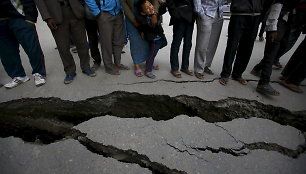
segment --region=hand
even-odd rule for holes
[[[277,37],[277,31],[267,31],[266,34],[266,42],[270,43],[275,41],[275,40]]]
[[[142,31],[141,34],[140,34],[142,39],[145,39],[144,33]]]
[[[153,27],[158,23],[157,17],[156,13],[155,15],[152,15],[151,22],[151,23]]]
[[[57,30],[58,28],[56,22],[53,18],[48,18],[46,21],[46,22],[48,26],[51,30]]]

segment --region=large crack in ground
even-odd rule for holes
[[[283,108],[263,104],[256,101],[252,101],[243,99],[231,98],[218,101],[206,101],[199,98],[184,95],[175,97],[171,97],[163,95],[144,95],[136,93],[121,92],[119,91],[108,95],[75,102],[62,100],[58,98],[48,98],[22,99],[0,103],[0,137],[6,137],[13,136],[21,138],[25,141],[40,144],[47,144],[68,138],[76,139],[90,151],[106,157],[111,157],[119,161],[137,164],[150,170],[154,173],[185,173],[175,169],[171,169],[159,163],[150,161],[148,157],[131,150],[124,150],[111,146],[106,146],[101,143],[92,141],[83,133],[73,128],[76,125],[95,117],[111,115],[123,118],[138,118],[147,117],[157,121],[162,120],[168,120],[180,115],[187,115],[191,117],[197,116],[210,123],[225,122],[238,118],[249,118],[254,117],[268,119],[283,125],[290,125],[306,133],[306,111],[292,112]],[[306,150],[306,142],[293,150],[271,143],[259,142],[248,144],[236,139],[226,129],[216,124],[215,125],[225,130],[236,142],[240,142],[244,145],[237,149],[233,149],[221,147],[217,148],[209,147],[194,147],[187,145],[185,146],[197,151],[209,151],[213,153],[224,153],[239,157],[249,154],[245,150],[251,151],[259,149],[278,152],[292,158],[296,158]],[[193,156],[189,151],[181,150],[168,143],[169,146],[183,153],[186,152]]]

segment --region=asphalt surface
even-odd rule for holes
[[[306,173],[306,156],[305,152],[306,144],[305,132],[292,124],[282,123],[268,117],[258,118],[256,111],[244,113],[250,117],[235,118],[229,121],[218,121],[212,122],[193,115],[178,115],[171,119],[163,120],[155,120],[153,112],[149,118],[142,118],[138,115],[134,118],[124,118],[115,114],[96,116],[81,123],[75,124],[67,127],[84,134],[75,137],[70,135],[50,143],[41,143],[37,137],[37,141],[29,141],[14,133],[9,136],[1,136],[0,141],[0,174],[41,173],[45,174],[58,173],[140,173],[230,173]],[[117,76],[106,74],[103,66],[97,70],[97,77],[88,77],[81,72],[77,55],[73,53],[77,66],[77,75],[74,81],[67,86],[63,82],[65,75],[60,58],[50,31],[45,23],[40,20],[37,25],[40,40],[45,56],[47,72],[47,83],[40,87],[35,87],[28,58],[22,49],[20,53],[25,70],[31,80],[13,89],[0,88],[0,103],[26,98],[54,97],[75,102],[88,99],[93,97],[104,96],[116,91],[134,92],[144,95],[162,95],[173,97],[184,95],[194,97],[207,101],[217,101],[231,97],[242,99],[257,101],[275,109],[280,107],[293,111],[306,111],[306,83],[304,80],[301,87],[305,93],[299,94],[292,92],[278,84],[281,71],[274,70],[271,79],[271,85],[281,93],[279,97],[266,96],[255,92],[258,78],[250,74],[251,69],[263,57],[264,42],[255,41],[252,57],[243,77],[249,81],[246,87],[231,79],[227,87],[220,85],[218,81],[222,66],[224,53],[226,45],[228,20],[224,21],[220,42],[211,68],[215,75],[205,75],[204,79],[200,80],[195,77],[182,74],[182,79],[177,79],[170,74],[170,68],[169,57],[172,38],[172,27],[168,27],[169,17],[166,13],[163,25],[168,42],[167,46],[158,53],[156,61],[161,69],[154,71],[157,77],[153,80],[146,77],[135,77],[133,70],[133,64],[129,51],[129,44],[123,50],[127,52],[122,55],[122,63],[129,66],[131,70],[121,71],[121,75]],[[281,58],[281,62],[284,66],[295,49],[305,36],[301,36],[293,49]],[[60,121],[37,119],[33,125],[42,125],[51,123],[58,126],[62,124]],[[0,83],[8,83],[10,79],[0,64]],[[196,28],[195,26],[193,45],[190,58],[190,68],[192,71],[195,44]],[[252,103],[247,105],[244,103],[240,106],[252,108]],[[3,103],[8,108],[12,109],[10,103]],[[154,100],[144,103],[150,106]],[[216,106],[223,107],[224,103],[220,103]],[[142,111],[150,114],[150,109]],[[209,111],[207,112],[218,112],[219,110]],[[196,105],[194,101],[190,106]]]

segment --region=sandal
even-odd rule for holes
[[[129,70],[130,68],[129,67],[122,64],[116,64],[115,66],[120,70]]]
[[[214,75],[214,74],[207,66],[204,68],[204,72],[210,75]]]
[[[145,75],[146,76],[149,78],[154,79],[157,77],[151,72],[146,72]]]
[[[222,77],[219,79],[219,83],[222,85],[226,86],[228,83],[229,78]]]
[[[298,86],[291,83],[289,83],[284,80],[280,82],[281,85],[289,89],[294,92],[299,93],[303,93],[303,90],[299,87]]]
[[[281,94],[276,90],[272,88],[269,84],[264,84],[266,85],[257,85],[256,91],[267,95],[278,96]]]
[[[155,70],[159,70],[159,68],[158,64],[153,64],[153,69]]]
[[[111,70],[106,70],[106,73],[113,75],[120,75],[120,72],[117,70],[113,70],[115,69]]]
[[[247,85],[248,82],[246,80],[241,77],[235,78],[237,77],[232,77],[232,79],[238,82],[243,85]]]
[[[174,77],[179,78],[181,78],[181,73],[178,71],[171,71],[171,73]]]
[[[143,75],[143,73],[141,69],[136,69],[135,72],[134,72],[137,77],[142,77]]]
[[[193,72],[191,70],[185,69],[181,69],[181,72],[183,72],[188,75],[193,76]]]
[[[195,77],[199,79],[203,79],[204,78],[204,74],[199,73],[195,73]]]

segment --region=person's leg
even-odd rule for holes
[[[175,23],[173,26],[173,39],[171,44],[170,55],[170,60],[171,70],[172,72],[180,70],[179,69],[179,63],[178,56],[179,50],[184,34],[186,26],[185,27],[184,22],[178,22],[180,23]]]
[[[99,50],[99,45],[98,30],[98,26],[97,21],[88,19],[85,19],[85,26],[86,28],[89,45],[91,56],[94,60],[94,64],[100,66],[102,60],[101,59],[101,54]]]
[[[22,65],[19,53],[19,44],[10,28],[9,20],[4,20],[0,21],[0,55],[1,61],[5,70],[9,76],[13,79],[15,77],[22,77],[26,76],[24,69]]]
[[[113,39],[112,44],[113,42],[113,48],[114,62],[117,66],[121,64],[121,54],[124,44],[124,38],[125,34],[124,29],[124,23],[123,14],[119,14],[119,15],[114,16],[114,24]]]
[[[301,82],[305,79],[306,73],[306,50],[305,52],[306,46],[306,36],[294,53],[291,58],[291,59],[295,59],[296,61],[297,62],[295,67],[287,77],[288,77],[286,81],[290,82],[296,85],[300,85]]]
[[[221,78],[229,78],[230,75],[232,70],[232,65],[235,58],[236,52],[243,32],[244,32],[246,25],[245,27],[247,20],[248,20],[246,16],[236,15],[232,15],[230,19],[229,25],[228,28],[228,35],[227,46],[225,52],[222,70],[221,74]]]
[[[220,36],[222,29],[223,23],[223,19],[221,18],[216,18],[213,23],[212,26],[211,35],[207,51],[206,56],[205,68],[206,67],[211,67],[212,62],[215,55],[217,49]]]
[[[71,55],[70,48],[70,38],[69,38],[71,33],[70,32],[69,21],[70,21],[71,9],[70,9],[67,7],[62,6],[63,18],[64,19],[60,26],[59,24],[57,30],[51,30],[52,34],[54,38],[62,61],[66,75],[75,75],[76,73],[76,67],[73,56]]]
[[[277,37],[272,43],[266,42],[265,48],[264,55],[263,59],[261,60],[262,68],[260,79],[258,84],[260,85],[269,83],[271,74],[272,72],[272,67],[274,59],[275,58],[280,47],[280,43],[283,38],[285,35],[288,29],[287,25],[284,20],[279,20],[278,24]]]
[[[182,58],[182,62],[181,69],[186,70],[190,69],[189,68],[189,65],[190,51],[192,47],[192,37],[194,28],[194,24],[184,23],[185,27],[183,35],[184,41],[183,45]]]
[[[234,78],[241,78],[242,74],[245,70],[249,62],[252,52],[254,44],[257,34],[260,20],[260,16],[248,16],[244,19],[248,20],[246,22],[246,27],[242,35],[237,51],[236,58],[233,69],[232,76]]]
[[[44,55],[41,48],[36,30],[35,25],[27,22],[23,19],[22,18],[18,18],[18,19],[11,20],[11,30],[14,34],[19,43],[21,44],[24,50],[28,56],[32,67],[32,74],[36,74],[37,73],[44,77],[46,76],[46,72],[45,65]]]
[[[198,16],[197,19],[197,34],[195,51],[194,62],[194,70],[195,74],[203,74],[204,70],[205,61],[209,44],[210,38],[211,38],[212,26],[214,19],[206,15],[202,17],[202,18]]]
[[[100,33],[101,39],[100,38],[102,50],[102,56],[106,72],[110,74],[118,75],[120,74],[119,72],[115,67],[113,63],[113,57],[112,59],[113,51],[113,42],[114,22],[114,16],[113,16],[107,12],[101,12],[101,13],[97,19]]]
[[[152,73],[153,66],[154,60],[158,52],[161,47],[161,39],[157,40],[153,40],[150,44],[151,52],[151,54],[149,58],[146,62],[146,64],[145,75],[150,78],[155,78],[155,75],[153,74]]]

